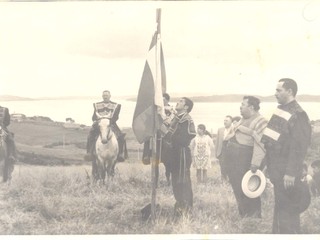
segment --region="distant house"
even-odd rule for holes
[[[24,121],[26,119],[26,115],[18,113],[13,113],[15,114],[11,114],[10,117],[12,121],[19,122]]]
[[[76,121],[71,118],[66,118],[66,123],[76,123],[74,122]]]

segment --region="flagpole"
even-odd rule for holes
[[[152,148],[151,173],[152,183],[151,204],[151,219],[154,224],[155,220],[156,200],[156,191],[157,185],[156,172],[159,162],[157,158],[157,152],[156,154],[157,148],[156,149],[157,141],[157,132],[156,130],[152,140]],[[157,8],[156,11],[157,32],[157,34],[160,34],[160,25],[161,13],[161,9]],[[159,58],[158,53],[158,46],[157,43],[155,49],[156,53],[155,58],[156,66],[159,66],[160,63],[158,62]],[[157,114],[154,114],[154,127],[156,127],[156,121]],[[156,68],[155,77],[155,79],[158,79],[158,68]],[[154,104],[155,110],[156,113],[156,104]]]

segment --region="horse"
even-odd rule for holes
[[[95,158],[92,163],[92,174],[95,180],[102,180],[103,184],[105,183],[106,171],[108,176],[108,180],[114,176],[114,170],[117,160],[119,149],[117,138],[110,125],[110,119],[102,117],[98,118],[98,119],[98,124],[100,133],[96,141],[95,148],[96,153]]]
[[[9,160],[8,156],[8,152],[6,140],[8,134],[0,125],[0,176],[2,176],[2,181],[5,182],[10,181],[11,179],[11,175],[13,171],[14,166],[13,165]]]

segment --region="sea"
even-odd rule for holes
[[[2,101],[0,106],[8,107],[11,115],[13,113],[20,113],[24,114],[28,117],[37,116],[43,116],[48,117],[54,121],[65,122],[67,118],[72,118],[76,123],[83,124],[87,126],[91,126],[92,122],[91,118],[93,113],[93,102],[101,101],[100,97],[96,99],[73,99],[43,100],[21,101]],[[223,122],[226,115],[236,116],[240,116],[240,103],[232,102],[195,102],[191,115],[196,125],[201,124],[205,124],[208,131],[212,133],[216,133],[217,129],[223,126]],[[122,105],[118,125],[122,128],[127,128],[132,126],[133,116],[136,102],[122,99],[111,99],[114,101]],[[300,102],[301,107],[302,106],[309,116],[310,120],[316,120],[320,119],[320,102]],[[277,102],[264,102],[260,104],[260,113],[268,119],[270,118],[277,105]],[[175,102],[170,104],[174,106]]]

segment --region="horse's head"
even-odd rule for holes
[[[112,130],[110,124],[110,119],[106,118],[100,118],[98,121],[98,123],[100,131],[101,142],[104,144],[108,143],[112,136]]]

